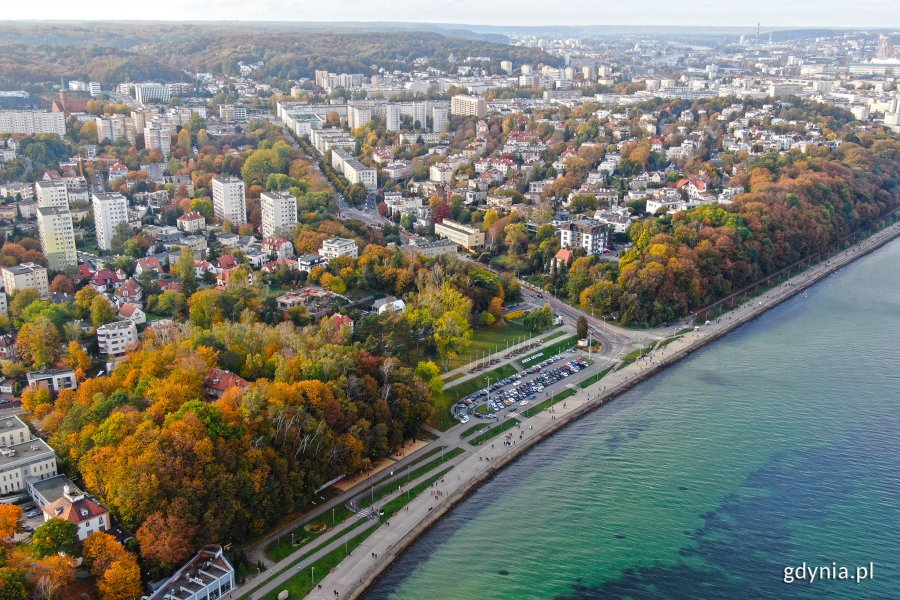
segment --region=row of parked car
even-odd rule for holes
[[[498,418],[496,414],[505,408],[510,408],[511,412],[516,410],[516,405],[525,406],[547,387],[587,367],[588,363],[581,360],[571,360],[556,368],[548,369],[553,364],[565,359],[563,355],[557,355],[532,366],[524,372],[509,376],[460,400],[456,406],[456,417],[463,423],[468,423],[470,414],[477,418]],[[480,413],[475,410],[481,403],[486,403],[491,412],[487,413]],[[539,376],[528,379],[529,375],[533,375],[541,372]]]

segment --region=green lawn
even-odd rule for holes
[[[488,378],[492,381],[496,381],[514,374],[518,372],[514,366],[507,364],[483,373],[464,382],[445,389],[434,397],[434,405],[432,415],[432,425],[443,431],[456,424],[456,420],[452,418],[450,411],[451,406],[462,398],[486,386]]]
[[[508,418],[496,426],[491,428],[469,441],[470,445],[477,446],[495,437],[501,433],[519,424],[518,420],[514,418]]]
[[[577,343],[577,336],[573,336],[555,343],[539,351],[527,355],[516,362],[526,368],[530,367],[544,359],[554,356],[562,351],[572,347]]]
[[[300,571],[281,586],[264,596],[264,600],[276,600],[279,593],[283,590],[287,590],[292,598],[302,598],[310,592],[319,580],[320,581],[351,552],[379,528],[375,526],[370,528],[349,540],[345,546],[341,546],[333,550],[308,567]],[[409,490],[408,494],[401,495],[387,503],[382,509],[384,513],[382,520],[386,520],[401,510],[410,502],[446,474],[451,469],[446,469]],[[361,520],[352,527],[356,527],[367,521]]]
[[[506,322],[505,326],[480,328],[473,332],[472,342],[467,352],[450,361],[449,371],[473,361],[479,360],[484,355],[489,355],[505,349],[507,345],[511,346],[520,343],[538,335],[542,332],[531,331],[521,323],[515,320]]]
[[[527,409],[522,413],[524,417],[530,417],[535,415],[563,400],[575,394],[575,392],[571,389],[566,389],[553,397],[543,401]]]
[[[619,365],[619,370],[631,364],[641,357],[647,354],[652,350],[648,347],[644,347],[633,351],[624,357],[620,366]]]
[[[465,438],[489,426],[489,423],[483,422],[475,425],[467,429],[460,434],[460,438]]]
[[[609,367],[596,374],[589,377],[583,381],[578,384],[580,388],[584,389],[597,382],[610,372],[613,367]]]

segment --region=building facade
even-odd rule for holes
[[[323,241],[319,253],[321,257],[327,260],[331,260],[340,256],[347,256],[354,258],[358,258],[358,248],[354,240],[345,238],[330,238]]]
[[[125,354],[131,346],[138,341],[137,329],[134,322],[130,320],[120,320],[97,327],[98,352],[105,355],[118,356]]]
[[[559,225],[560,244],[562,248],[569,248],[582,247],[590,254],[600,254],[607,247],[611,226],[592,219],[584,219],[576,221],[566,222]]]
[[[466,116],[472,116],[481,118],[486,116],[487,112],[487,105],[485,99],[479,96],[465,95],[456,95],[451,100],[451,104],[450,111],[451,115]]]
[[[0,133],[18,133],[28,135],[46,133],[56,134],[61,138],[65,136],[65,114],[60,112],[34,111],[0,111]]]
[[[240,179],[231,177],[213,177],[212,186],[214,213],[216,217],[223,221],[227,221],[236,226],[246,223],[246,207],[244,182]]]
[[[2,267],[3,282],[6,293],[9,294],[22,289],[31,288],[37,290],[43,297],[49,293],[49,287],[47,269],[42,266],[35,263],[23,263],[13,267]]]
[[[298,222],[297,211],[297,201],[295,197],[286,191],[264,192],[260,195],[261,210],[261,221],[263,237],[268,238],[289,233]]]
[[[53,207],[39,207],[37,213],[37,223],[43,252],[47,259],[49,268],[56,271],[62,271],[67,268],[77,266],[77,257],[72,216],[67,208]]]
[[[483,247],[485,242],[485,234],[477,229],[449,219],[444,219],[442,223],[435,223],[435,235],[442,238],[449,240],[469,251],[474,251]]]
[[[128,223],[127,198],[119,193],[94,193],[92,202],[95,224],[97,244],[100,249],[109,251],[112,247],[112,241],[119,226]]]
[[[39,181],[35,183],[35,194],[38,208],[47,207],[62,208],[68,210],[69,206],[68,201],[68,190],[65,184],[60,181]]]

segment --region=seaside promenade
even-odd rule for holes
[[[602,405],[668,366],[749,321],[869,252],[900,236],[900,223],[895,223],[863,241],[810,268],[759,296],[748,299],[745,303],[665,345],[660,345],[634,362],[610,373],[598,382],[550,408],[522,421],[519,426],[510,429],[512,445],[505,445],[501,436],[492,444],[485,444],[463,459],[440,481],[436,482],[432,493],[422,493],[358,546],[351,555],[325,576],[306,598],[318,600],[357,598],[411,544],[457,502],[461,500],[498,470],[539,441],[575,419]],[[294,573],[289,572],[270,581],[250,596],[255,599],[277,590]]]

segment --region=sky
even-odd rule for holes
[[[388,21],[506,25],[559,25],[730,26],[755,27],[757,22],[774,27],[900,27],[900,9],[896,0],[735,0],[572,0],[550,4],[543,0],[153,0],[149,2],[113,2],[109,0],[42,0],[35,2],[4,0],[3,19],[81,20],[200,20],[313,21]]]

